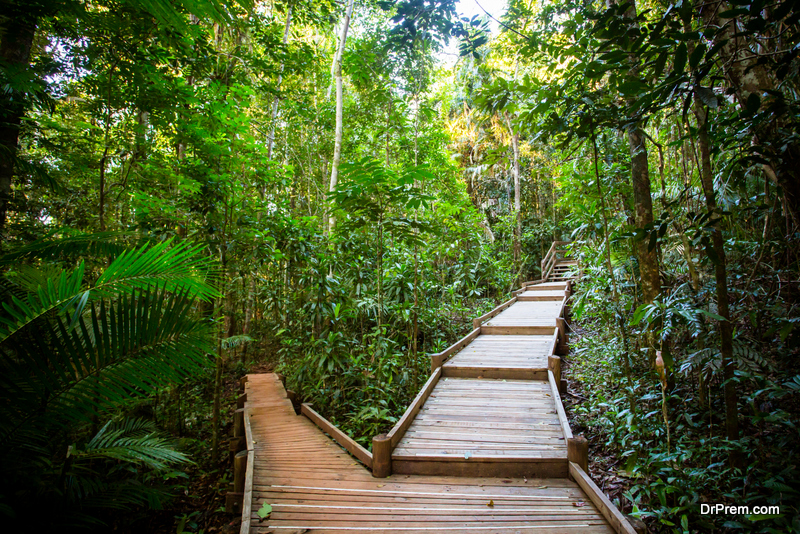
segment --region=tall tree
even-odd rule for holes
[[[339,38],[338,46],[332,69],[336,88],[336,126],[334,140],[334,147],[330,178],[329,192],[334,193],[337,187],[342,145],[343,129],[343,90],[342,61],[344,53],[350,21],[354,6],[354,0],[350,0],[345,13]],[[332,210],[329,214],[326,232],[329,236],[334,230],[335,220]]]

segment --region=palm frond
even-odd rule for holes
[[[62,229],[50,233],[42,238],[0,257],[0,265],[9,265],[16,264],[22,261],[34,259],[53,260],[81,256],[117,256],[129,247],[121,240],[129,235],[122,232],[108,232],[86,233]]]
[[[49,278],[23,299],[12,295],[11,302],[1,303],[6,313],[0,315],[0,346],[8,339],[36,326],[35,322],[51,312],[56,311],[60,314],[73,313],[70,329],[74,327],[78,318],[85,308],[93,299],[111,296],[120,291],[129,291],[161,284],[169,291],[176,292],[186,291],[192,296],[207,300],[218,297],[219,293],[209,282],[213,259],[201,254],[203,247],[191,245],[185,242],[172,246],[172,239],[153,246],[146,245],[138,249],[126,251],[116,258],[92,287],[86,288],[83,283],[85,265],[82,261],[74,271],[62,271],[57,279]]]
[[[133,398],[151,393],[166,384],[179,383],[203,371],[210,363],[206,354],[213,350],[210,325],[193,319],[194,299],[186,292],[175,295],[163,288],[159,290],[136,290],[129,295],[123,294],[116,302],[104,300],[92,307],[86,316],[80,316],[71,330],[65,317],[40,322],[48,328],[36,336],[15,336],[0,344],[0,410],[3,416],[0,422],[0,444],[12,440],[19,428],[36,424],[43,430],[87,421]]]

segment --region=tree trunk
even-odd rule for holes
[[[6,95],[5,112],[0,114],[0,239],[2,241],[11,197],[11,188],[15,171],[21,122],[26,110],[25,100],[18,95]],[[22,17],[12,17],[3,29],[2,36],[0,40],[0,59],[6,64],[8,69],[16,71],[27,71],[29,66],[31,50],[38,22],[36,18],[26,20]]]
[[[647,149],[645,139],[645,134],[638,121],[634,117],[630,117],[632,123],[627,128],[627,135],[631,159],[631,174],[633,190],[635,213],[635,228],[643,230],[653,223],[653,211]],[[660,292],[660,280],[659,265],[656,248],[650,249],[649,239],[639,239],[636,245],[636,249],[639,265],[643,302],[650,305],[657,297]],[[635,2],[631,2],[625,13],[630,22],[631,28],[638,28],[636,6]],[[631,65],[630,74],[636,76],[638,72],[638,64],[635,58],[631,56],[630,61]],[[633,105],[633,101],[629,99],[627,105]],[[651,351],[653,360],[656,355]],[[614,0],[608,3],[618,3]]]
[[[344,50],[351,17],[354,6],[354,0],[350,0],[344,18],[337,51],[333,65],[333,70],[336,86],[336,121],[335,138],[333,158],[331,169],[329,192],[335,192],[338,182],[338,174],[341,155],[343,128],[343,91],[342,68],[342,58]],[[330,210],[327,228],[325,232],[327,236],[332,233],[335,225],[335,218]]]
[[[631,171],[635,210],[636,229],[645,229],[654,222],[647,149],[643,130],[637,124],[628,131],[628,136],[631,158]],[[658,260],[656,247],[650,248],[650,239],[639,239],[637,243],[637,256],[639,260],[639,266],[643,299],[645,304],[650,304],[657,298],[660,291],[660,280]]]
[[[521,202],[520,179],[520,163],[519,134],[513,130],[509,115],[506,111],[505,117],[511,136],[513,155],[513,165],[512,172],[514,180],[514,188],[515,192],[514,201],[514,214],[515,222],[513,251],[515,262],[519,262],[521,258]]]
[[[697,121],[697,132],[701,166],[700,176],[710,220],[714,223],[709,255],[714,261],[715,279],[718,315],[724,318],[719,323],[721,343],[721,363],[723,371],[726,430],[726,437],[730,440],[739,440],[738,414],[738,394],[735,389],[734,378],[735,365],[733,359],[733,327],[729,307],[729,298],[727,286],[726,260],[722,232],[720,226],[720,216],[717,211],[710,152],[710,144],[707,126],[708,111],[695,94],[694,110]],[[735,467],[741,467],[741,457],[737,451],[732,451],[729,458],[731,465]]]

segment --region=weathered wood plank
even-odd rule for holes
[[[636,534],[635,530],[616,507],[583,470],[574,462],[570,462],[569,467],[569,474],[586,493],[595,505],[610,524],[613,529],[619,534]]]

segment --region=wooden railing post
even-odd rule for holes
[[[580,466],[583,471],[588,474],[588,442],[585,437],[581,436],[568,438],[567,443],[567,447],[568,461],[573,462],[579,466]]]
[[[243,408],[235,410],[234,414],[233,437],[238,437],[245,436],[244,421],[244,409]]]
[[[558,341],[556,350],[557,354],[562,355],[567,354],[568,350],[568,342],[566,330],[566,324],[565,319],[558,317],[560,318],[556,318],[556,324],[558,331]]]
[[[391,475],[392,470],[391,459],[392,450],[391,439],[385,434],[374,436],[372,453],[373,457],[373,477],[380,478],[385,478]]]
[[[548,357],[548,369],[553,372],[554,378],[557,384],[561,379],[561,373],[562,375],[561,366],[561,358],[558,356],[552,355]]]
[[[234,472],[233,491],[226,494],[226,512],[231,513],[241,513],[244,494],[247,465],[248,453],[246,450],[237,453],[234,457],[233,466]]]

